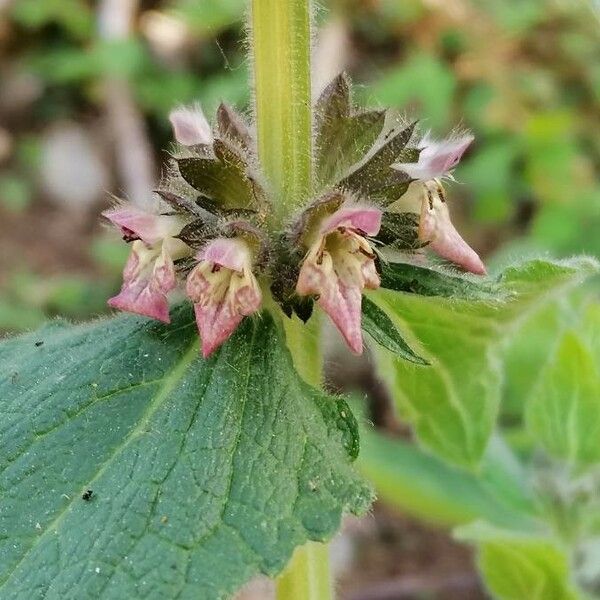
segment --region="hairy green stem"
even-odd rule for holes
[[[277,600],[329,600],[333,597],[332,584],[329,563],[329,550],[327,545],[315,542],[311,542],[301,547],[297,548],[289,564],[277,581]]]
[[[311,11],[310,0],[252,0],[252,45],[254,64],[254,84],[256,103],[256,115],[259,151],[262,166],[275,192],[276,202],[274,217],[279,224],[311,194],[312,165],[311,66],[310,62],[311,42]]]
[[[315,387],[320,388],[322,383],[322,372],[323,360],[321,342],[321,335],[319,314],[317,313],[305,324],[295,316],[290,319],[284,317],[283,322],[286,335],[287,345],[291,352],[295,368],[303,379]]]
[[[252,46],[254,65],[255,113],[260,160],[275,195],[274,224],[279,227],[312,193],[312,117],[311,94],[311,0],[251,0]],[[278,600],[329,600],[332,596],[332,585],[329,567],[328,547],[323,544],[311,542],[296,550],[291,561],[276,583]],[[316,314],[306,326],[296,317],[283,319],[287,342],[296,368],[305,381],[319,388],[322,381],[322,360],[319,322]]]

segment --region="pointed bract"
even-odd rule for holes
[[[205,358],[211,354],[229,338],[245,316],[251,315],[260,308],[262,297],[259,285],[252,271],[252,258],[250,250],[246,243],[239,239],[217,238],[208,244],[197,256],[199,263],[188,276],[186,287],[187,294],[194,304],[196,319],[202,341],[202,353]]]
[[[362,293],[365,288],[376,289],[380,283],[374,261],[375,256],[369,243],[363,235],[375,235],[379,230],[381,222],[381,211],[373,208],[344,207],[326,219],[322,224],[321,233],[311,246],[302,264],[296,288],[297,293],[302,296],[311,295],[318,295],[318,304],[330,317],[344,337],[353,352],[360,354],[363,346],[361,324],[361,315]]]
[[[169,119],[172,126],[175,139],[181,144],[186,146],[203,145],[209,145],[213,143],[213,136],[211,128],[199,104],[189,107],[179,107],[169,113]]]
[[[441,141],[436,141],[426,135],[422,142],[422,149],[417,163],[398,163],[393,165],[394,169],[404,172],[415,180],[428,181],[449,176],[450,172],[460,161],[464,153],[474,140],[473,135],[466,135],[459,137],[451,137]]]

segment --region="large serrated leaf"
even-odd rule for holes
[[[339,181],[355,163],[359,162],[373,146],[383,129],[385,122],[385,111],[356,112],[352,106],[350,94],[350,83],[343,73],[335,79],[324,91],[315,107],[316,134],[315,153],[315,174],[317,182],[322,186]]]
[[[553,261],[536,260],[505,270],[492,287],[497,290],[497,300],[489,297],[490,282],[482,281],[483,296],[478,293],[476,282],[457,277],[451,281],[432,271],[432,280],[418,278],[415,291],[420,292],[425,284],[432,294],[426,297],[410,293],[382,290],[370,296],[384,309],[402,331],[409,344],[418,339],[423,356],[432,363],[424,378],[420,371],[382,351],[380,370],[390,384],[400,410],[413,425],[421,443],[445,459],[468,468],[475,468],[483,455],[494,427],[500,398],[501,368],[499,357],[500,343],[520,317],[584,279],[598,268],[594,260],[580,259],[569,261]]]
[[[226,598],[258,571],[272,575],[282,569],[295,547],[308,539],[325,540],[337,530],[343,510],[365,511],[371,494],[349,464],[357,449],[357,426],[345,402],[309,387],[295,372],[278,330],[269,314],[246,320],[234,338],[208,362],[198,357],[197,336],[190,308],[179,308],[170,327],[127,315],[78,327],[55,324],[35,333],[0,344],[0,438],[0,597],[13,600],[51,598]],[[94,490],[90,501],[82,500],[82,491]]]

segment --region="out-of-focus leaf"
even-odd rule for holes
[[[563,336],[551,360],[540,373],[540,378],[527,407],[527,421],[535,437],[550,453],[575,465],[589,465],[600,461],[600,373],[598,367],[598,357],[586,343],[573,331],[568,331]]]
[[[0,203],[7,209],[13,212],[21,212],[29,206],[32,198],[32,189],[30,183],[22,177],[12,173],[2,173],[0,176]]]
[[[575,144],[573,132],[574,128],[573,115],[565,112],[557,113],[549,113],[533,115],[527,125],[525,136],[527,155],[526,173],[529,183],[542,201],[563,204],[568,204],[576,201],[580,190],[574,183],[577,179],[576,166],[578,159],[578,151]]]
[[[481,145],[481,149],[472,156],[466,163],[459,166],[456,176],[459,181],[467,182],[474,192],[474,213],[477,218],[483,221],[494,222],[506,220],[515,207],[511,203],[510,193],[513,188],[514,164],[519,152],[519,143],[512,138],[500,138]]]
[[[532,225],[531,236],[537,243],[565,255],[576,253],[589,253],[596,256],[600,255],[600,236],[596,235],[600,227],[600,185],[592,190],[578,190],[577,202],[569,204],[551,204],[543,205],[538,212]]]
[[[91,35],[94,25],[94,18],[93,13],[88,3],[81,0],[45,0],[41,2],[37,0],[19,0],[12,3],[10,15],[15,21],[30,29],[36,29],[52,23],[57,24],[65,29],[72,35],[79,38],[84,38]]]
[[[363,430],[361,434],[361,451],[357,464],[359,469],[374,485],[379,498],[386,503],[417,518],[446,527],[470,522],[476,519],[485,519],[497,525],[532,528],[535,511],[524,480],[507,471],[503,464],[502,453],[494,443],[485,457],[480,474],[476,476],[450,466],[435,457],[425,453],[414,445],[398,439],[389,438],[371,430]]]
[[[496,21],[503,27],[514,35],[523,34],[530,28],[543,18],[548,8],[541,4],[536,0],[505,0],[500,3],[493,0],[476,0],[475,5],[480,7],[488,13],[491,13]]]
[[[428,118],[424,126],[439,130],[447,129],[451,125],[450,118],[456,86],[454,75],[449,66],[430,54],[420,53],[414,54],[380,79],[372,83],[367,96],[370,101],[374,100],[381,105],[396,107],[405,111],[409,106],[411,114],[423,115]]]
[[[531,535],[516,531],[499,529],[483,522],[460,528],[458,532],[459,539],[475,543],[479,550],[478,563],[486,584],[494,596],[500,600],[583,600],[571,582],[569,571],[569,559],[565,552],[556,541],[548,537]]]
[[[203,0],[199,2],[195,0],[174,0],[172,3],[172,11],[186,23],[186,25],[199,34],[215,36],[223,29],[228,27],[241,21],[244,13],[245,5],[244,0]]]
[[[565,319],[560,306],[558,302],[553,302],[533,314],[519,326],[502,350],[502,360],[504,367],[505,377],[503,392],[502,412],[510,418],[520,420],[524,412],[525,405],[531,396],[533,389],[540,377],[540,372],[549,359],[555,349],[557,341],[564,326]]]
[[[475,468],[483,456],[495,423],[500,398],[501,366],[499,359],[499,343],[517,319],[583,280],[598,269],[596,262],[590,259],[555,262],[537,260],[506,269],[498,279],[498,301],[476,298],[426,297],[386,290],[378,291],[370,296],[394,321],[409,344],[418,343],[424,357],[432,363],[423,378],[422,370],[381,351],[380,371],[390,385],[395,400],[402,413],[412,424],[421,443],[444,459],[466,467]]]
[[[188,306],[175,309],[170,327],[127,315],[74,328],[56,321],[40,331],[0,343],[0,377],[1,447],[0,462],[0,597],[13,599],[86,596],[97,598],[189,597],[215,600],[227,597],[259,571],[273,575],[283,568],[294,548],[310,539],[325,540],[338,529],[342,510],[365,511],[372,493],[349,464],[358,451],[357,425],[346,403],[306,385],[295,371],[281,335],[269,314],[246,320],[234,337],[208,361],[200,359],[193,313]],[[87,502],[81,495],[88,488],[94,493]]]

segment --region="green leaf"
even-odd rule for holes
[[[600,461],[600,375],[598,367],[598,357],[594,355],[591,348],[573,331],[568,331],[563,336],[554,356],[541,372],[539,380],[527,408],[527,420],[529,427],[536,438],[551,454],[577,465],[589,465]]]
[[[569,306],[570,302],[562,302],[558,301],[550,303],[524,320],[503,347],[502,360],[504,366],[505,380],[503,388],[502,410],[503,415],[507,415],[510,421],[518,423],[520,428],[526,402],[530,399],[533,389],[540,379],[541,368],[549,361],[555,350],[557,343],[566,327],[566,322],[572,319],[571,309],[563,310],[562,305]]]
[[[196,157],[188,158],[181,158],[177,160],[180,173],[187,183],[202,194],[215,201],[221,210],[242,209],[258,209],[264,205],[264,194],[250,170],[240,151],[224,140],[215,140],[214,147],[216,159]]]
[[[421,365],[429,365],[429,362],[417,354],[406,342],[403,338],[393,322],[378,306],[366,297],[363,297],[362,304],[362,327],[379,345],[402,358],[410,362]]]
[[[309,539],[326,540],[338,529],[342,511],[364,512],[371,500],[370,491],[349,464],[357,452],[357,426],[346,403],[310,387],[297,376],[278,330],[269,314],[246,320],[232,340],[208,361],[200,359],[192,310],[178,308],[169,327],[128,315],[73,328],[58,321],[35,333],[0,344],[0,388],[0,439],[0,597],[13,599],[87,596],[97,598],[226,598],[258,572],[274,575],[282,569],[295,547]],[[82,500],[83,491],[94,490],[91,501]]]
[[[476,542],[479,549],[478,564],[486,584],[494,596],[500,600],[577,600],[581,597],[570,582],[568,557],[558,544],[549,537],[529,535],[514,531],[498,529],[485,523],[477,523],[461,528],[458,532],[459,539]]]
[[[481,283],[482,294],[478,293],[477,283],[470,279],[441,277],[433,270],[430,279],[420,277],[410,289],[428,292],[428,297],[382,289],[370,296],[390,316],[409,344],[418,344],[424,357],[432,363],[424,377],[422,371],[382,351],[380,370],[390,385],[398,407],[413,426],[421,443],[444,459],[469,468],[476,468],[486,448],[495,424],[499,404],[502,373],[499,357],[500,343],[520,317],[584,279],[597,269],[595,261],[588,259],[555,262],[536,260],[506,269],[495,281]],[[496,299],[490,298],[489,289],[496,289]],[[410,279],[400,278],[402,286]]]
[[[381,146],[340,183],[341,187],[363,195],[374,201],[387,205],[399,199],[407,190],[411,180],[406,174],[392,168],[393,164],[399,162],[414,162],[418,160],[419,150],[412,148],[406,148],[412,137],[416,123],[406,126],[402,125],[397,129],[392,129],[383,139]]]
[[[315,109],[316,132],[315,155],[316,180],[322,186],[339,181],[353,165],[361,160],[373,146],[383,129],[385,121],[385,111],[356,112],[352,105],[349,80],[345,75],[341,74],[326,88],[317,103]]]
[[[486,455],[482,471],[476,476],[446,464],[441,460],[427,454],[414,445],[400,439],[391,439],[372,430],[361,430],[361,452],[357,462],[358,469],[374,484],[379,499],[405,513],[428,522],[448,527],[484,518],[497,525],[528,528],[533,528],[535,513],[530,495],[520,473],[516,474],[504,465],[503,448],[498,441]]]
[[[390,263],[381,261],[378,268],[381,278],[381,287],[396,291],[412,293],[428,297],[440,297],[489,301],[501,299],[502,291],[496,282],[491,281],[439,268],[427,268],[405,263]]]

